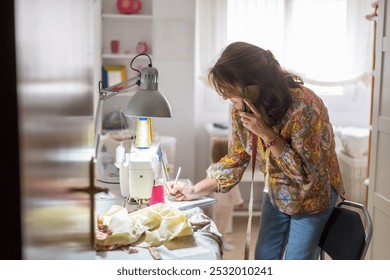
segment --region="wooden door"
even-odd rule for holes
[[[93,23],[93,0],[84,1],[74,0],[61,1],[57,0],[16,0],[15,5],[15,32],[17,71],[17,84],[20,155],[22,247],[22,259],[94,259],[96,254],[93,248],[94,232],[93,189],[93,178],[91,160],[93,153],[93,74],[94,68]]]

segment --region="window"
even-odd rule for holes
[[[371,66],[370,43],[370,24],[364,17],[370,10],[370,0],[227,0],[227,43],[238,41],[245,41],[272,51],[282,66],[290,71],[299,75],[303,78],[306,84],[314,86],[320,95],[342,95],[344,86],[367,81]]]

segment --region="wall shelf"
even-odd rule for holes
[[[97,40],[98,49],[100,49],[98,66],[96,70],[100,78],[99,80],[103,81],[102,67],[107,66],[124,66],[126,79],[134,78],[139,73],[130,68],[131,61],[138,55],[137,46],[139,42],[145,42],[148,46],[148,55],[153,52],[153,10],[152,8],[154,0],[142,0],[142,7],[137,14],[121,14],[117,7],[117,0],[96,0],[96,3],[99,7],[95,14],[96,18],[96,27],[98,31]],[[106,101],[102,109],[102,117],[117,110],[116,104],[122,108],[126,108],[129,98],[137,91],[136,87],[129,91],[116,96]],[[148,56],[141,56],[135,60],[133,67],[137,69],[141,69],[149,64]],[[111,79],[108,75],[104,77],[108,85],[118,82],[116,76],[111,75]],[[112,52],[111,42],[116,39],[119,43],[119,47],[116,53]]]
[[[102,56],[102,58],[113,59],[126,59],[130,61],[132,59],[139,54],[117,54],[107,53],[103,53]],[[138,58],[141,59],[147,59],[147,57],[146,56],[142,56]],[[151,56],[151,54],[147,54],[150,56]]]
[[[145,21],[152,21],[153,17],[152,15],[135,15],[117,14],[102,14],[102,18],[105,19],[120,20],[124,20]]]
[[[128,66],[133,58],[138,55],[137,46],[139,42],[145,42],[148,47],[148,54],[152,52],[153,42],[153,17],[152,4],[153,0],[142,0],[142,7],[137,14],[121,14],[118,9],[116,0],[99,0],[100,6],[99,19],[100,33],[101,65],[126,66],[126,79],[131,78],[136,73],[131,70],[130,71]],[[112,40],[118,40],[119,44],[119,50],[115,53],[112,52],[111,44]],[[147,58],[146,56],[141,56],[138,64],[144,64]]]

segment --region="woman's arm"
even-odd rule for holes
[[[325,106],[319,99],[314,99],[312,104],[304,106],[294,117],[291,122],[292,127],[291,138],[291,143],[285,145],[283,152],[275,160],[278,165],[281,169],[289,178],[302,185],[311,185],[317,178],[319,174],[319,170],[324,167],[324,160],[333,141],[333,136],[329,128],[330,124]]]
[[[257,109],[254,105],[250,100],[243,100],[251,110],[251,113],[245,112],[240,112],[240,117],[244,126],[262,139],[264,143],[268,143],[273,142],[270,148],[272,154],[276,159],[280,156],[284,149],[285,145],[283,138],[279,135],[270,127],[266,125]]]
[[[296,108],[289,125],[291,126],[291,140],[287,145],[281,135],[271,148],[271,152],[277,164],[284,174],[299,184],[306,185],[312,183],[318,175],[318,170],[327,148],[325,147],[327,142],[332,142],[333,138],[328,127],[330,125],[326,108],[322,101],[315,94],[307,95],[305,99]],[[250,101],[245,100],[246,104],[251,108],[253,114],[244,113],[240,113],[244,126],[263,139],[264,142],[270,142],[276,135],[273,129],[266,125],[262,119],[258,111]]]
[[[206,196],[216,191],[218,186],[217,180],[213,178],[205,178],[196,184],[192,186],[188,185],[178,184],[176,186],[172,186],[170,190],[171,195],[173,195],[177,201],[188,200],[193,200],[201,197]]]

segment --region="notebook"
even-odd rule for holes
[[[165,198],[165,203],[179,210],[187,210],[196,207],[202,207],[210,205],[215,203],[216,201],[216,199],[208,197],[203,197],[195,200],[187,201],[170,201],[166,196]]]

